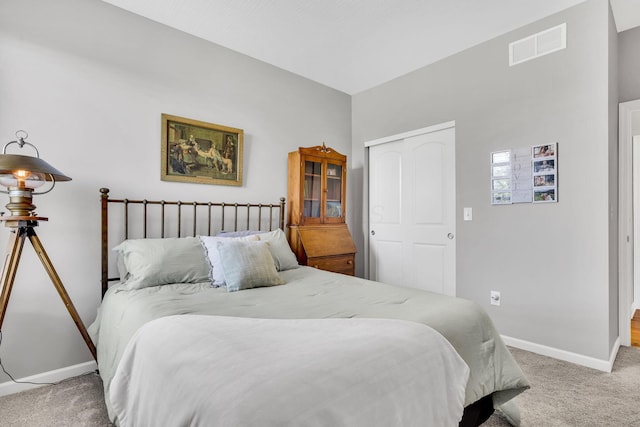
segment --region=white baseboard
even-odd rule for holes
[[[56,383],[65,379],[77,376],[97,369],[97,365],[95,361],[91,361],[51,371],[46,372],[15,380],[20,381],[42,383]],[[16,393],[23,391],[40,387],[47,384],[38,385],[34,384],[26,384],[11,381],[0,384],[0,397]]]
[[[596,359],[591,357],[554,348],[506,336],[502,336],[503,340],[507,345],[542,355],[569,362],[605,372],[611,372],[616,357],[620,346],[620,341],[619,337],[614,344],[609,360]]]

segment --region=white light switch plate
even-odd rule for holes
[[[472,219],[472,208],[470,207],[465,207],[464,210],[463,219],[466,221],[471,221]]]

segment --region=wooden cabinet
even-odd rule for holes
[[[346,171],[347,157],[324,145],[302,148],[288,154],[288,210],[289,242],[300,264],[312,266],[320,269],[353,275],[356,249],[345,222],[346,212]]]
[[[346,201],[346,156],[339,153],[323,145],[318,147],[301,148],[297,151],[289,153],[289,188],[288,192],[289,208],[289,225],[332,224],[345,223]]]
[[[289,226],[289,233],[290,245],[300,264],[328,271],[351,275],[355,275],[355,258],[356,248],[346,224],[337,224],[333,225],[301,226]]]

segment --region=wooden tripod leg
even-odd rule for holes
[[[23,229],[17,229],[12,231],[10,237],[3,267],[0,282],[2,289],[0,296],[0,329],[1,329],[5,315],[16,273],[25,239],[25,234]]]
[[[97,356],[96,349],[89,335],[65,288],[38,237],[33,228],[28,228],[27,234],[34,248],[60,296],[64,303],[69,313],[74,321],[86,344],[91,352],[93,357],[97,362]]]

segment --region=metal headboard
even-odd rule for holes
[[[281,197],[278,204],[245,203],[193,202],[154,200],[145,200],[115,199],[109,198],[109,188],[101,188],[101,265],[102,273],[101,277],[102,295],[107,291],[109,282],[119,280],[119,277],[109,277],[110,229],[110,218],[109,203],[122,205],[120,230],[121,236],[117,241],[122,241],[130,238],[167,237],[175,237],[203,235],[213,235],[219,231],[258,230],[270,231],[278,227],[284,230],[285,212],[285,198]],[[130,205],[141,205],[141,211],[131,212]],[[188,227],[190,231],[185,234],[184,229]],[[132,230],[135,221],[135,236]],[[187,209],[186,215],[183,215],[183,209]],[[155,234],[150,236],[151,228]],[[129,216],[136,215],[131,221]]]

